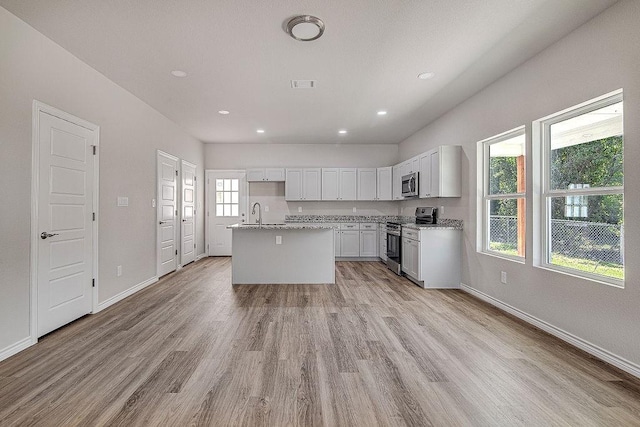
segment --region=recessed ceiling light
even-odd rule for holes
[[[418,75],[418,77],[419,79],[426,80],[433,78],[435,75],[435,73],[433,72],[425,72]]]
[[[346,134],[347,132],[347,130],[339,130],[339,132],[337,133],[342,134]]]
[[[378,110],[377,115],[382,116],[386,115],[387,113],[387,111],[381,110],[383,111],[379,111]]]
[[[180,70],[174,70],[170,73],[175,77],[186,77],[187,75],[188,74],[184,71]]]
[[[323,21],[314,16],[308,15],[300,15],[289,20],[286,26],[286,32],[293,38],[300,41],[310,41],[315,40],[322,36],[325,27]]]
[[[265,131],[264,129],[263,129],[257,129],[256,132],[261,134],[266,132]]]
[[[230,114],[230,112],[226,110],[219,110],[218,113],[222,115],[226,115]]]

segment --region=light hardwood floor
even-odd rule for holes
[[[0,425],[85,426],[104,425],[226,426],[347,425],[435,425],[547,425],[640,425],[640,382],[568,345],[460,291],[423,290],[374,262],[337,262],[337,285],[230,285],[230,258],[207,258],[170,275],[154,285],[96,315],[87,316],[43,338],[36,346],[0,363]]]

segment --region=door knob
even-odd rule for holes
[[[159,224],[162,225],[167,223],[169,221],[160,221]]]
[[[51,234],[46,232],[42,232],[40,236],[42,240],[43,239],[48,239],[46,238],[51,237],[59,235],[58,233]]]

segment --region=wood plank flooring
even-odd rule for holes
[[[158,283],[96,315],[87,316],[41,339],[38,344],[0,364],[0,425],[73,426],[217,426],[238,425],[367,426],[554,425],[589,426],[640,425],[640,381],[460,291],[423,290],[374,262],[337,262],[337,285],[230,285],[230,258],[207,258],[166,277]]]

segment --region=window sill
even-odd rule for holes
[[[477,253],[491,257],[513,262],[515,262],[521,264],[525,264],[525,258],[519,257],[515,257],[502,254],[496,252],[482,251],[477,251]]]
[[[625,284],[624,280],[613,279],[609,280],[603,277],[594,277],[590,275],[581,274],[574,270],[570,270],[556,267],[556,266],[548,264],[543,264],[541,265],[534,265],[534,267],[545,270],[569,276],[587,281],[594,283],[601,284],[620,289],[625,289]]]

